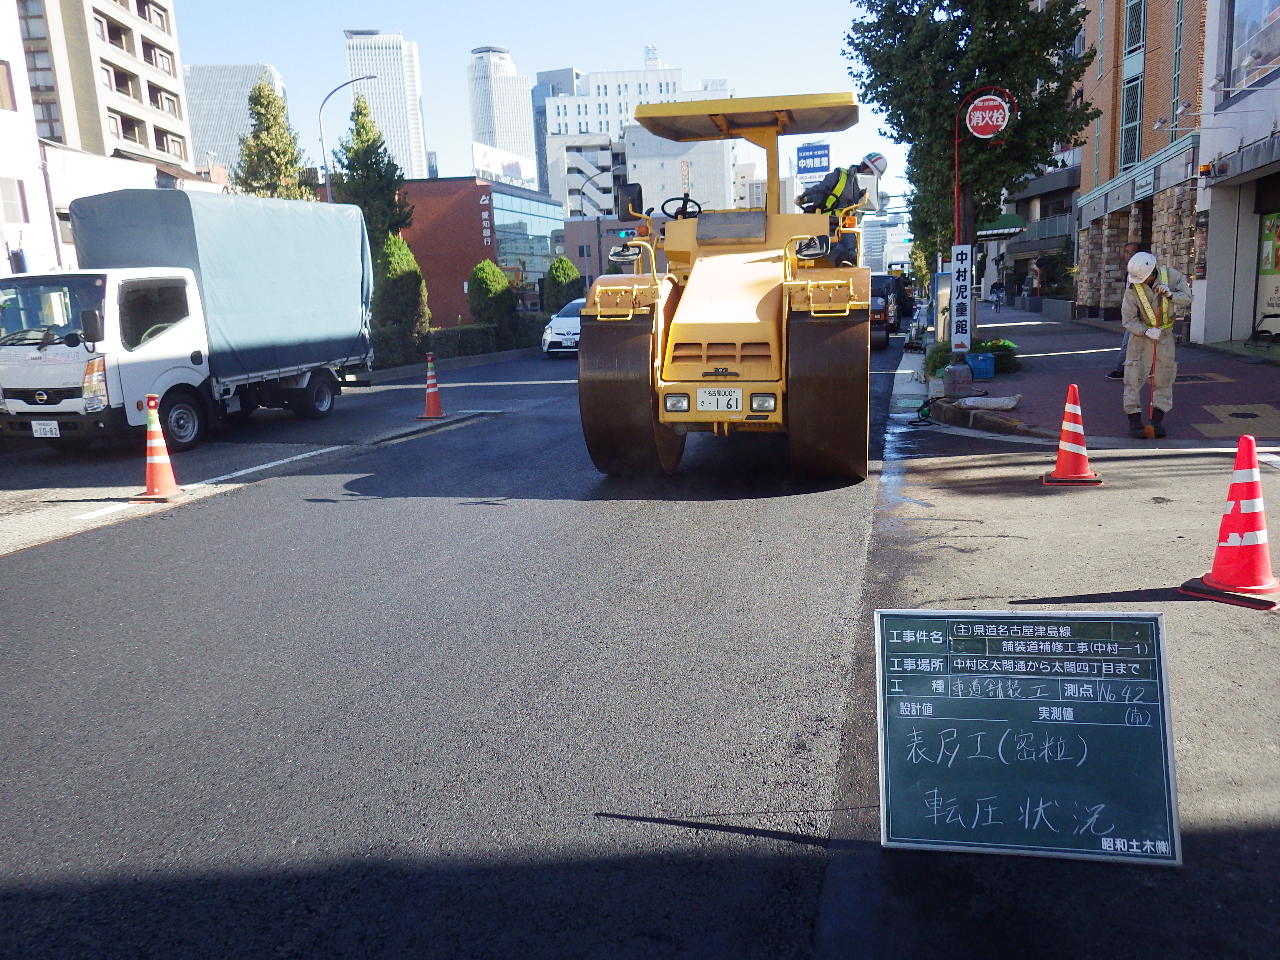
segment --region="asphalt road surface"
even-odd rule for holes
[[[592,468],[581,439],[572,362],[533,358],[463,372],[470,387],[445,389],[446,408],[500,410],[438,432],[375,444],[357,416],[273,438],[268,419],[207,446],[226,469],[255,441],[309,449],[344,446],[217,495],[112,523],[1,556],[4,730],[0,955],[19,957],[807,957],[824,874],[850,666],[877,482],[827,487],[793,483],[777,439],[692,437],[679,475],[641,483],[606,480]],[[115,453],[56,468],[99,500],[127,481]],[[899,347],[875,357],[876,434],[882,433]],[[3,456],[36,474],[54,455],[18,449]],[[422,402],[408,388],[397,405]]]

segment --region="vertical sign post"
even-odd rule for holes
[[[966,245],[953,245],[952,250],[951,275],[950,326],[951,350],[957,353],[968,353],[971,348],[974,316],[972,311],[973,265],[973,247]]]

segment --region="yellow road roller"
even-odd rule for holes
[[[867,475],[870,270],[865,267],[833,264],[832,241],[856,242],[858,264],[863,262],[857,211],[850,207],[836,215],[779,212],[779,137],[843,130],[857,122],[858,105],[850,93],[641,104],[634,116],[651,133],[677,142],[741,138],[764,149],[767,156],[766,208],[709,210],[687,194],[664,201],[660,228],[643,208],[638,185],[621,185],[617,204],[624,219],[642,220],[636,237],[609,251],[611,260],[628,266],[622,274],[599,276],[585,297],[579,347],[579,402],[585,442],[594,465],[603,473],[616,476],[675,472],[690,430],[725,436],[737,432],[786,433],[793,472],[826,479],[861,480]],[[658,271],[658,252],[665,254],[665,269]],[[866,199],[879,199],[874,181]]]

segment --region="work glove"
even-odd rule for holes
[[[1169,287],[1162,283],[1157,283],[1154,287],[1155,293],[1159,296],[1171,297],[1171,291]]]
[[[798,195],[795,199],[795,204],[800,207],[803,207],[805,204],[805,199],[803,195]]]
[[[1161,335],[1161,330],[1158,328],[1148,328],[1145,332],[1146,336],[1154,341],[1160,340]]]

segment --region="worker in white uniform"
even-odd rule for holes
[[[1191,304],[1191,292],[1184,274],[1171,267],[1158,265],[1157,259],[1152,253],[1138,252],[1128,261],[1127,270],[1129,282],[1122,302],[1121,323],[1130,333],[1124,366],[1124,411],[1128,415],[1130,436],[1137,438],[1146,436],[1142,418],[1141,390],[1145,381],[1153,379],[1151,424],[1156,437],[1165,437],[1164,415],[1173,407],[1173,386],[1176,375],[1176,345],[1173,330],[1175,308],[1183,310]]]

